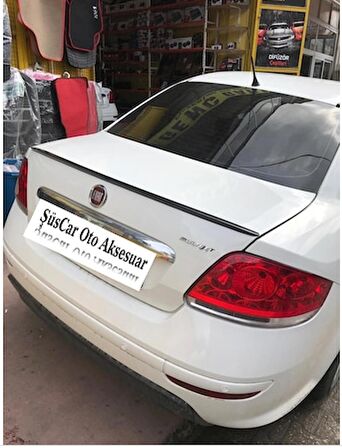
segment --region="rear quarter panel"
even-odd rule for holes
[[[259,239],[248,248],[248,252],[263,256],[300,269],[326,278],[336,283],[340,283],[340,252],[339,248],[340,226],[340,207],[339,202],[340,156],[338,151],[318,193],[316,199],[304,210],[296,216],[269,232]]]

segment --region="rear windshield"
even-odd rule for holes
[[[338,146],[339,109],[323,103],[256,89],[209,83],[184,82],[167,90],[136,109],[108,130],[110,133],[192,159],[286,186],[313,192],[317,192],[333,158]]]

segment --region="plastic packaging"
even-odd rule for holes
[[[15,187],[16,183],[19,173],[21,161],[17,159],[5,159],[3,162],[3,196],[4,194],[3,201],[3,223],[5,223],[10,209],[13,203],[15,196]]]
[[[48,72],[45,72],[40,69],[34,70],[30,68],[26,69],[20,71],[24,73],[33,79],[37,81],[45,80],[46,81],[51,81],[60,77],[60,75],[53,74]]]
[[[103,128],[103,113],[102,108],[103,104],[102,93],[102,81],[101,83],[97,83],[93,81],[88,81],[94,85],[96,97],[97,120],[98,124],[97,129],[97,131],[101,131]]]
[[[11,75],[10,69],[11,55],[11,48],[12,36],[8,11],[7,5],[5,1],[3,3],[3,80],[4,82],[9,80]]]
[[[21,74],[16,68],[11,68],[11,78],[3,84],[3,108],[4,128],[3,139],[4,157],[11,158],[17,158],[24,155],[30,146],[41,143],[41,124],[38,97],[36,86],[34,80],[24,74]]]
[[[38,94],[41,122],[41,127],[42,131],[41,142],[43,143],[65,138],[66,134],[63,126],[61,122],[58,106],[56,95],[51,80],[37,79],[36,82],[36,86]]]
[[[61,122],[58,106],[56,95],[52,83],[52,81],[60,77],[61,76],[40,70],[34,70],[30,68],[22,71],[24,73],[34,80],[35,80],[38,96],[41,124],[41,143],[43,143],[65,138],[66,136],[64,128]]]

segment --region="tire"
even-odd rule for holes
[[[339,381],[340,365],[339,353],[331,365],[328,370],[320,381],[315,387],[310,394],[310,398],[314,401],[318,401],[327,398],[333,390]]]

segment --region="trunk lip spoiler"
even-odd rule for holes
[[[212,215],[177,202],[163,197],[131,185],[90,169],[40,148],[32,147],[31,149],[47,157],[75,168],[81,171],[94,176],[107,182],[141,195],[179,210],[210,222],[236,231],[240,233],[256,237],[261,236],[258,232]]]

